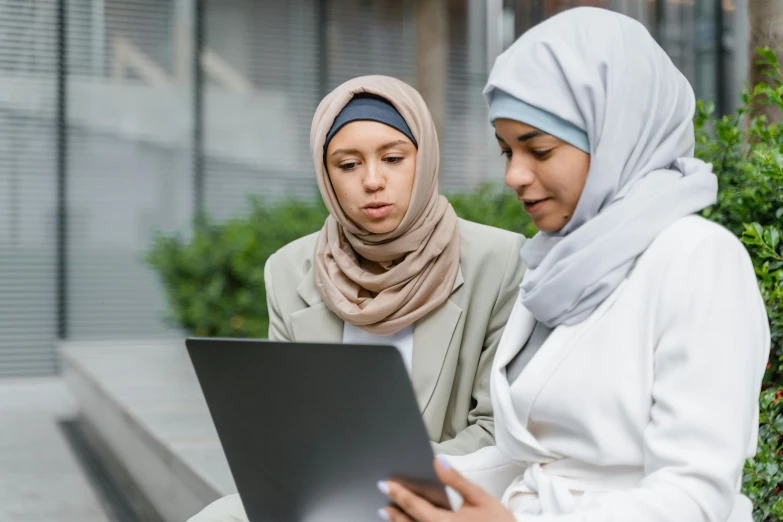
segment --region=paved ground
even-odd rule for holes
[[[107,522],[107,518],[57,424],[57,420],[71,418],[77,406],[61,381],[56,378],[39,379],[0,379],[0,522]]]

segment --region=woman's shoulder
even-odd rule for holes
[[[460,235],[462,255],[491,256],[518,251],[525,239],[521,234],[491,226],[481,224],[459,218],[458,223]]]
[[[299,278],[307,272],[312,264],[319,233],[318,231],[295,240],[287,244],[271,255],[267,261],[270,274],[277,279],[284,278],[288,274]]]
[[[738,249],[745,251],[745,247],[737,237],[724,227],[697,215],[690,215],[676,221],[661,232],[648,249],[649,253],[656,253],[677,252],[681,254],[686,254],[694,250],[706,247],[714,247],[733,250]]]
[[[691,271],[695,268],[703,272],[709,272],[730,266],[753,275],[752,263],[745,247],[737,237],[723,226],[696,215],[692,215],[677,220],[661,232],[639,259],[636,269],[658,280],[674,272]]]
[[[487,278],[501,281],[508,279],[512,286],[516,286],[524,272],[524,267],[519,255],[519,251],[525,239],[521,234],[465,220],[459,218],[460,242],[461,255],[460,261],[464,279],[484,283],[488,283]]]

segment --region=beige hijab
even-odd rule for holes
[[[367,76],[353,79],[341,85],[324,98],[316,111],[311,128],[311,146],[319,189],[330,214],[320,232],[315,255],[315,285],[326,305],[343,320],[373,334],[387,335],[395,333],[412,324],[446,301],[451,293],[459,267],[460,251],[456,214],[450,204],[438,191],[439,149],[435,127],[430,113],[418,92],[400,80],[382,76]],[[336,117],[355,94],[365,92],[381,96],[390,102],[405,120],[418,144],[415,177],[410,205],[398,228],[386,234],[373,234],[360,227],[345,214],[339,204],[323,161],[325,138]]]

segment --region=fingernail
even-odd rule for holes
[[[451,470],[452,466],[451,465],[448,461],[446,456],[444,455],[438,455],[436,458],[439,464],[442,468],[442,469],[446,471]]]
[[[390,490],[388,484],[384,481],[380,481],[377,483],[377,487],[380,492],[385,495],[388,495]]]
[[[390,519],[388,512],[387,513],[386,509],[382,508],[383,509],[379,509],[378,514],[380,518],[384,520],[389,521]]]

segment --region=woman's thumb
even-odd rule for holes
[[[460,494],[466,504],[478,504],[484,496],[488,494],[479,487],[462,476],[449,462],[447,456],[439,454],[436,458],[435,470],[443,484],[450,487]]]

